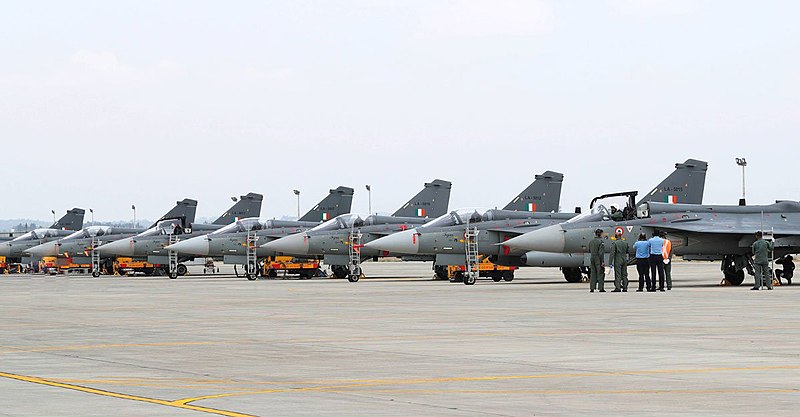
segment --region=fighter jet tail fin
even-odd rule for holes
[[[192,199],[184,199],[176,202],[176,206],[162,216],[152,225],[149,228],[156,226],[161,221],[167,219],[182,219],[185,226],[194,222],[196,213],[197,201]]]
[[[694,204],[702,204],[703,199],[705,182],[708,163],[700,160],[689,159],[682,163],[676,163],[674,171],[663,181],[643,197],[637,204],[637,206],[645,202],[658,202]]]
[[[350,213],[353,199],[354,189],[349,187],[341,186],[335,189],[331,189],[328,196],[327,196],[299,219],[301,221],[325,221],[342,214]]]
[[[73,230],[75,231],[83,229],[83,225],[85,210],[78,208],[74,208],[67,211],[67,213],[50,227],[52,229]]]
[[[228,225],[239,219],[251,217],[259,217],[263,200],[263,195],[255,193],[249,193],[246,195],[242,196],[241,195],[237,202],[212,223],[216,225]]]
[[[393,214],[396,217],[424,217],[435,218],[447,213],[449,204],[450,193],[452,185],[450,181],[436,179],[429,183],[425,183],[423,189]]]
[[[561,191],[563,180],[563,174],[552,171],[546,171],[540,175],[536,175],[534,181],[516,197],[503,208],[503,210],[542,212],[557,212],[559,209]]]

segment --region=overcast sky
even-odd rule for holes
[[[373,210],[392,212],[428,181],[438,178],[454,181],[450,207],[503,205],[545,169],[565,173],[561,205],[568,210],[603,192],[651,188],[689,156],[710,161],[706,203],[735,203],[741,194],[741,173],[733,158],[748,157],[748,203],[769,203],[776,199],[800,199],[797,177],[800,112],[800,1],[763,2],[655,0],[561,1],[510,0],[286,1],[156,1],[3,1],[0,16],[0,135],[2,142],[0,218],[49,218],[51,208],[60,213],[71,207],[93,208],[99,220],[131,218],[130,204],[136,204],[138,218],[156,218],[183,197],[198,199],[198,216],[217,216],[231,204],[229,197],[253,191],[265,194],[262,217],[292,215],[297,209],[292,189],[301,189],[303,212],[338,184],[356,187],[354,212],[367,212],[366,183],[373,186]]]

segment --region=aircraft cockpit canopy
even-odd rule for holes
[[[111,232],[111,227],[107,226],[90,226],[75,232],[71,234],[64,238],[64,240],[68,240],[88,238],[92,238],[106,235]]]
[[[487,210],[475,209],[460,209],[445,214],[419,227],[420,228],[429,228],[444,227],[462,225],[468,223],[475,223],[483,221],[483,213],[487,213]]]
[[[258,218],[254,217],[252,218],[247,218],[238,220],[219,229],[209,234],[209,236],[227,234],[232,233],[253,231],[258,230],[262,230],[265,226],[266,221],[263,221]]]
[[[152,236],[157,235],[164,235],[179,234],[183,233],[182,223],[180,219],[167,219],[159,222],[153,227],[143,232],[138,235],[140,237]]]
[[[589,211],[569,219],[566,223],[577,223],[603,221],[620,221],[633,220],[637,218],[645,218],[649,217],[648,203],[644,203],[635,208],[629,195],[611,195],[603,198],[597,198],[593,201]]]
[[[58,237],[58,231],[54,229],[36,229],[26,233],[10,241],[13,242],[44,239],[51,237]]]
[[[318,225],[311,229],[310,230],[311,232],[328,231],[348,229],[355,227],[361,227],[364,225],[364,221],[356,214],[343,214]]]

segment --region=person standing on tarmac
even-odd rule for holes
[[[601,238],[602,234],[602,230],[598,228],[595,232],[595,238],[589,243],[590,255],[590,291],[592,294],[599,285],[599,292],[605,292],[604,288],[605,266],[604,260],[605,250],[604,244]]]
[[[638,240],[634,245],[634,249],[635,253],[637,270],[639,278],[639,286],[637,292],[642,292],[646,286],[647,291],[649,291],[654,287],[654,282],[652,282],[649,273],[650,244],[645,234],[641,233],[639,236]]]
[[[612,292],[627,292],[628,285],[627,262],[629,247],[628,242],[624,239],[623,234],[621,229],[617,229],[614,240],[611,243],[610,263],[614,270],[615,278],[615,288]]]
[[[649,241],[650,245],[650,270],[651,280],[653,284],[652,292],[656,292],[655,283],[655,278],[656,272],[658,272],[659,282],[658,291],[665,291],[664,287],[665,281],[665,275],[663,259],[663,252],[664,240],[659,236],[659,232],[654,232],[653,235]]]
[[[753,288],[750,290],[759,290],[762,285],[766,285],[768,290],[772,290],[772,278],[769,272],[769,258],[774,246],[772,241],[763,240],[763,233],[759,231],[755,233],[756,241],[752,244],[753,260],[755,272],[755,282]]]
[[[662,249],[664,266],[667,290],[671,290],[672,286],[671,268],[672,266],[672,245],[671,241],[667,237],[667,233],[664,231],[662,231],[661,236],[664,241],[663,251]]]

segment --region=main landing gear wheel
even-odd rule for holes
[[[745,276],[745,271],[743,270],[736,271],[729,268],[723,271],[725,279],[728,283],[734,286],[737,286],[742,284],[744,280]]]
[[[185,264],[178,264],[176,270],[176,271],[179,276],[183,276],[187,274],[188,270]]]
[[[446,280],[449,278],[448,275],[448,271],[447,266],[443,266],[437,265],[438,266],[434,266],[434,270],[435,278],[438,280]]]
[[[346,267],[346,265],[332,265],[331,269],[335,277],[341,279],[348,278],[349,272],[349,271]]]
[[[580,268],[562,268],[562,272],[566,281],[570,283],[580,283],[582,279],[582,274]]]

